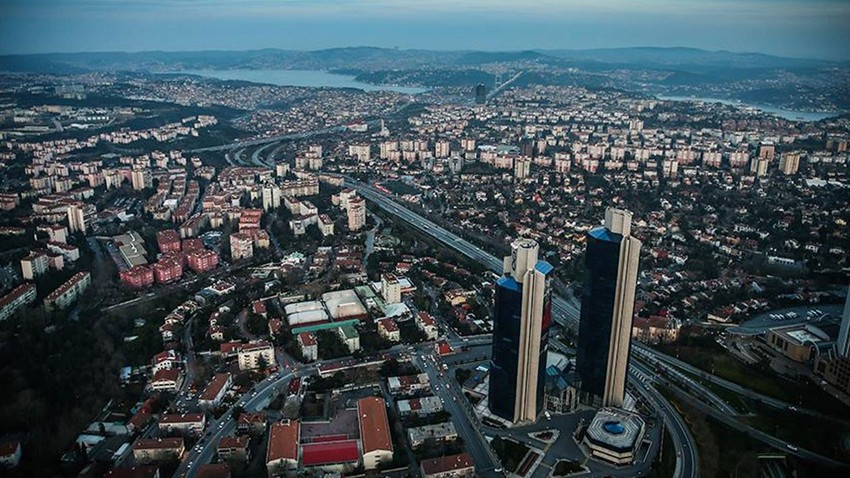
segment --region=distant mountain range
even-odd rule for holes
[[[273,49],[234,51],[165,52],[159,51],[129,53],[121,52],[65,53],[0,56],[0,71],[31,72],[65,74],[92,71],[140,71],[153,72],[208,69],[311,69],[373,71],[393,69],[438,68],[466,68],[498,63],[525,62],[564,67],[575,67],[593,70],[618,68],[639,69],[657,69],[699,73],[713,70],[768,69],[811,69],[847,66],[846,63],[780,57],[755,53],[737,53],[725,51],[711,51],[689,48],[655,48],[651,47],[578,50],[533,50],[506,52],[408,50],[367,47],[351,47],[309,51],[300,51]]]

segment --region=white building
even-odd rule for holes
[[[264,341],[256,341],[245,345],[241,348],[238,354],[238,361],[240,370],[251,370],[260,369],[262,364],[267,368],[274,368],[276,364],[274,349],[272,345]]]
[[[347,214],[349,231],[357,231],[364,227],[366,222],[366,204],[364,199],[357,197],[359,198],[354,198],[348,201],[348,207]]]
[[[386,304],[392,304],[401,302],[401,287],[399,279],[393,274],[382,274],[381,287],[381,293]]]

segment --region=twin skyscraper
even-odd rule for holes
[[[606,210],[604,226],[595,228],[587,234],[586,266],[587,272],[582,303],[576,364],[582,401],[594,406],[622,406],[624,400],[633,310],[641,242],[630,235],[632,213],[619,209],[610,208]],[[550,284],[553,268],[548,262],[538,259],[539,245],[532,239],[521,238],[511,244],[511,255],[504,260],[504,276],[497,281],[495,292],[495,310],[493,320],[493,348],[489,390],[489,408],[493,414],[515,423],[534,421],[543,410],[549,331],[551,321],[552,297]]]

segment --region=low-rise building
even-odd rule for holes
[[[179,388],[182,381],[182,372],[178,369],[167,369],[163,370],[160,370],[155,373],[150,384],[152,390],[159,391],[163,391],[176,392]]]
[[[269,435],[266,458],[266,465],[269,476],[277,476],[291,472],[297,469],[299,456],[298,451],[300,432],[300,422],[297,420],[285,420],[285,421],[272,424]]]
[[[198,398],[198,405],[203,408],[208,409],[212,409],[218,406],[232,384],[232,377],[230,373],[217,373],[209,383]]]
[[[318,359],[318,343],[315,335],[311,332],[303,332],[297,335],[298,343],[301,351],[302,357],[305,361],[314,361]]]
[[[133,447],[133,454],[137,463],[144,464],[149,464],[153,463],[162,464],[178,461],[181,459],[185,451],[184,441],[182,437],[173,437],[171,438],[161,438],[147,439],[141,438],[136,441]]]
[[[427,374],[421,372],[421,374],[393,377],[389,377],[387,380],[389,392],[394,395],[403,394],[411,394],[426,391],[430,389],[430,382]]]
[[[394,342],[399,342],[401,339],[399,326],[393,318],[384,318],[377,320],[377,330],[379,335],[385,339]]]
[[[472,477],[475,475],[475,466],[471,456],[467,453],[460,453],[462,454],[444,456],[435,458],[422,460],[420,463],[420,471],[422,478],[449,478]]]
[[[435,340],[438,336],[438,327],[435,319],[428,313],[424,311],[420,311],[416,316],[416,324],[419,330],[423,332],[428,340]]]
[[[187,436],[198,436],[202,434],[206,424],[206,417],[204,413],[171,414],[165,413],[160,416],[158,424],[160,432],[168,434],[173,434],[175,433]]]
[[[643,438],[644,430],[644,421],[637,415],[623,410],[608,408],[603,408],[597,412],[586,431],[582,443],[590,449],[592,456],[616,465],[624,465],[632,462]]]
[[[378,397],[366,397],[357,401],[359,431],[360,431],[363,466],[366,470],[376,469],[380,464],[392,461],[393,449],[390,433],[386,407],[384,400]]]
[[[250,438],[247,436],[226,436],[221,438],[217,450],[219,458],[223,461],[230,461],[245,462],[250,458],[248,445]]]
[[[415,398],[407,400],[398,400],[396,403],[401,417],[423,417],[432,415],[444,411],[440,397],[428,396],[427,397]]]
[[[339,335],[343,342],[347,347],[350,352],[353,353],[360,349],[360,339],[358,331],[354,327],[350,325],[344,325],[336,329]]]
[[[432,440],[438,443],[456,440],[458,436],[457,432],[452,422],[445,422],[437,424],[411,428],[407,429],[409,444],[414,449],[419,448],[428,440]]]

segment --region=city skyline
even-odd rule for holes
[[[850,6],[845,2],[825,0],[806,2],[791,0],[776,2],[757,0],[746,2],[669,2],[658,0],[638,2],[611,1],[591,6],[579,1],[491,2],[402,2],[300,1],[235,3],[209,0],[187,1],[110,2],[90,0],[69,5],[51,0],[31,2],[13,0],[2,5],[0,54],[109,51],[176,51],[237,50],[271,48],[310,50],[350,46],[371,46],[407,49],[514,51],[528,49],[582,49],[656,46],[766,53],[779,56],[848,60],[850,33],[844,26],[850,18]]]

